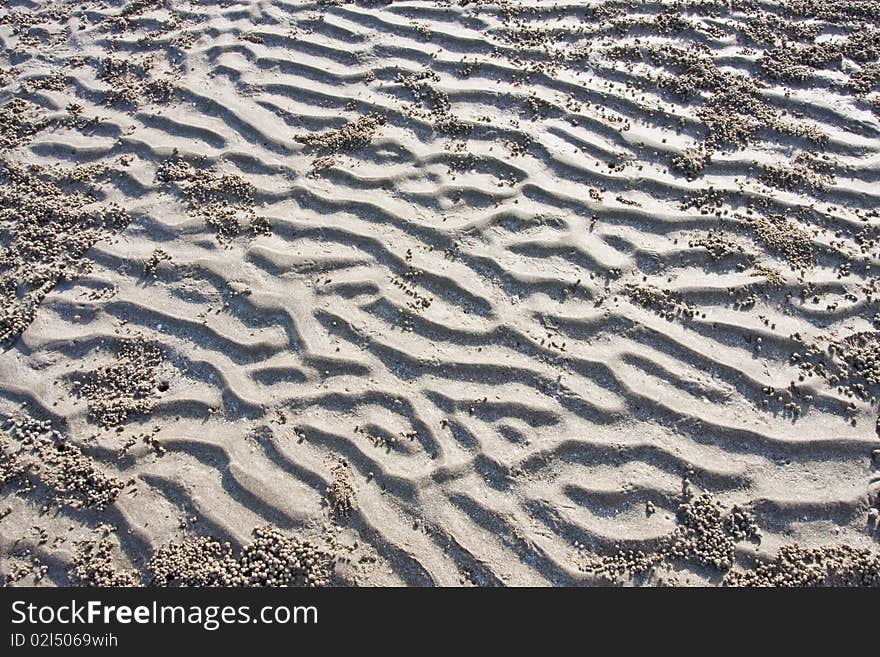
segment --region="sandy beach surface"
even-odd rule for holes
[[[3,0],[0,13],[0,576],[7,585],[820,585],[880,585],[880,336],[880,2],[873,0],[345,1]]]

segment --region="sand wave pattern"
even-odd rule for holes
[[[877,582],[880,328],[880,7],[877,2],[719,0],[586,2],[426,1],[87,2],[8,0],[0,11],[1,294],[0,410],[10,419],[3,436],[2,570],[9,583],[134,582],[145,566],[174,581],[157,558],[203,548],[230,554],[279,531],[334,556],[335,577],[346,583],[428,585],[561,585],[603,583],[824,583]]]

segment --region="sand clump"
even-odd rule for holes
[[[338,154],[364,147],[372,141],[380,126],[385,123],[384,117],[377,115],[367,115],[349,123],[337,130],[330,130],[323,132],[300,135],[296,136],[297,141],[317,150],[330,153]]]
[[[265,527],[254,530],[255,539],[242,550],[230,582],[231,586],[327,586],[330,582],[332,571],[331,555],[306,541],[302,541],[286,536],[275,527]]]
[[[834,174],[835,166],[828,156],[818,157],[806,152],[800,152],[792,159],[790,164],[772,164],[765,166],[761,180],[769,186],[790,191],[805,189],[815,193],[825,191],[828,186],[834,183],[835,178]]]
[[[866,95],[872,91],[880,90],[880,63],[874,63],[865,66],[859,71],[851,76],[849,84],[854,93],[860,95]]]
[[[64,91],[67,86],[67,81],[66,76],[62,71],[58,71],[45,75],[32,77],[22,82],[22,88],[29,93],[34,93],[40,91]]]
[[[721,148],[741,149],[755,141],[760,131],[771,130],[781,134],[795,136],[820,145],[827,143],[827,137],[821,130],[810,124],[789,119],[784,113],[762,97],[762,83],[719,68],[711,57],[697,47],[685,48],[665,44],[661,45],[637,47],[629,51],[628,58],[641,57],[672,72],[658,74],[652,78],[657,87],[683,99],[701,102],[695,113],[706,129],[706,138],[673,156],[672,167],[691,178],[698,177],[709,163],[714,152]]]
[[[106,537],[98,540],[80,541],[68,572],[69,579],[73,585],[85,587],[133,587],[138,585],[138,578],[135,572],[120,568],[114,561],[114,543]]]
[[[645,574],[662,566],[682,562],[708,567],[720,573],[726,573],[734,566],[736,544],[745,541],[757,541],[760,537],[760,531],[751,513],[747,509],[735,506],[728,511],[710,495],[704,494],[682,501],[676,513],[678,526],[670,536],[661,540],[654,550],[624,550],[608,555],[584,554],[580,563],[583,570],[611,580]]]
[[[331,469],[331,481],[327,488],[326,495],[326,502],[332,516],[338,520],[344,520],[348,518],[354,506],[355,490],[349,479],[349,467],[346,462],[338,461]]]
[[[323,587],[332,584],[334,561],[331,553],[307,541],[302,541],[285,535],[273,526],[254,529],[254,540],[246,545],[237,554],[229,543],[206,537],[191,537],[166,543],[156,550],[141,572],[119,568],[114,562],[113,542],[106,538],[96,541],[86,541],[80,547],[71,567],[70,578],[76,584],[86,586],[137,586],[141,585],[161,587]]]
[[[840,64],[842,55],[836,44],[822,43],[815,43],[802,46],[790,43],[785,43],[765,52],[759,62],[763,75],[769,79],[790,82],[803,82],[809,79],[816,70],[827,68],[834,64]]]
[[[377,114],[369,114],[347,123],[341,128],[322,132],[297,135],[295,139],[310,149],[321,153],[312,163],[312,174],[316,173],[335,164],[339,155],[366,147],[372,142],[379,130],[386,122],[385,117]]]
[[[677,293],[651,285],[626,284],[625,291],[628,297],[638,305],[656,312],[663,318],[669,320],[681,317],[692,320],[696,315],[697,311]]]
[[[174,81],[171,76],[157,79],[151,79],[150,74],[153,64],[151,60],[137,61],[127,58],[107,57],[100,64],[99,78],[111,87],[104,93],[108,104],[121,103],[135,106],[144,101],[159,103],[166,103],[170,101],[174,93]]]
[[[471,132],[472,126],[455,115],[451,110],[452,106],[448,94],[436,87],[440,80],[438,75],[432,71],[427,70],[416,73],[406,74],[401,73],[397,75],[396,81],[411,92],[415,101],[408,109],[408,114],[413,117],[421,118],[432,124],[435,129],[444,134],[456,137],[463,137]]]
[[[161,263],[165,262],[169,262],[173,259],[167,252],[160,248],[155,248],[146,262],[144,266],[144,275],[154,278],[158,277]]]
[[[747,509],[736,506],[727,511],[710,495],[702,494],[680,505],[677,514],[678,527],[653,550],[623,550],[610,555],[582,554],[580,561],[581,569],[612,581],[645,575],[673,567],[677,561],[709,568],[722,576],[724,585],[740,587],[768,586],[781,587],[880,587],[880,555],[871,550],[840,545],[809,549],[793,544],[780,547],[776,556],[770,561],[759,561],[751,567],[736,564],[736,547],[739,542],[760,542],[761,533],[752,515]]]
[[[115,361],[111,364],[103,366],[75,377],[72,384],[75,394],[87,401],[90,416],[103,426],[111,427],[123,424],[132,416],[149,413],[155,406],[158,400],[158,389],[161,384],[157,377],[159,368],[165,361],[163,353],[159,348],[148,343],[141,338],[135,338],[121,343],[117,348]]]
[[[146,566],[148,584],[154,586],[226,586],[236,562],[231,545],[206,537],[191,537],[178,542],[170,542],[157,550]]]
[[[864,400],[874,400],[880,392],[880,339],[875,331],[853,333],[843,338],[808,341],[798,334],[791,336],[797,341],[803,343],[803,349],[793,353],[789,361],[801,369],[800,379],[816,376],[849,397],[853,397]]]
[[[689,248],[701,248],[705,249],[713,260],[717,262],[729,256],[745,254],[745,248],[731,239],[722,229],[710,229],[704,236],[696,237],[688,241]]]
[[[0,150],[7,150],[24,144],[39,132],[49,125],[49,121],[44,116],[39,107],[28,101],[20,98],[13,98],[0,107]]]
[[[159,181],[169,185],[174,184],[187,202],[187,208],[191,215],[201,218],[213,230],[219,242],[225,243],[240,235],[242,220],[252,222],[256,217],[253,207],[254,201],[254,187],[240,176],[233,174],[222,174],[211,168],[198,168],[186,161],[175,151],[158,169],[156,176]]]
[[[108,536],[79,542],[68,572],[71,583],[78,586],[95,587],[119,586],[124,587],[326,587],[333,583],[335,563],[332,553],[310,542],[287,536],[277,529],[269,526],[254,529],[252,541],[236,552],[230,543],[203,536],[189,537],[179,541],[169,541],[159,547],[141,570],[125,567],[116,555],[115,543]]]
[[[131,219],[122,207],[114,203],[101,203],[96,200],[97,190],[92,181],[103,173],[105,169],[53,169],[36,166],[27,167],[7,161],[0,163],[0,180],[0,227],[4,234],[4,243],[0,258],[0,345],[7,345],[16,339],[31,323],[39,305],[47,294],[62,280],[72,280],[86,273],[91,266],[85,254],[94,243],[124,228]],[[76,188],[85,184],[85,191]]]
[[[52,427],[50,423],[37,421],[25,416],[6,419],[6,427],[0,433],[0,451],[2,458],[0,465],[0,481],[5,485],[13,485],[17,493],[26,495],[42,489],[48,491],[51,504],[59,507],[104,509],[114,502],[125,486],[124,482],[113,476],[104,473],[92,459],[84,454],[80,448]]]
[[[787,38],[796,41],[803,41],[812,42],[818,35],[820,30],[819,26],[809,23],[788,21],[775,14],[756,10],[750,17],[745,20],[742,29],[742,33],[755,42],[761,45],[772,45],[783,39]]]
[[[768,215],[742,215],[738,217],[754,234],[765,246],[782,255],[794,269],[803,270],[811,269],[815,260],[815,247],[809,234],[796,223],[785,216],[780,214],[770,214]]]
[[[861,378],[870,384],[880,386],[880,336],[875,332],[865,332],[852,335],[833,344],[829,349],[838,354],[853,375]]]
[[[767,265],[759,264],[753,268],[750,275],[756,277],[763,277],[768,286],[779,288],[783,287],[786,281],[785,277],[779,269]]]
[[[25,548],[14,552],[8,560],[6,566],[6,576],[3,585],[7,586],[20,581],[28,577],[32,577],[32,581],[36,584],[41,582],[45,577],[49,569],[48,565],[42,562],[40,558],[29,549]]]
[[[871,0],[783,0],[782,5],[789,12],[795,16],[804,18],[819,19],[833,23],[847,23],[854,21],[878,22],[875,3]]]
[[[726,579],[727,585],[745,587],[880,587],[880,555],[869,550],[845,545],[816,548],[806,548],[796,545],[788,545],[780,548],[777,555],[772,561],[759,563],[754,569],[729,573]]]

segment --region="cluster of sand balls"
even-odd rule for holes
[[[105,23],[113,30],[124,31],[131,29],[136,25],[138,17],[145,13],[157,10],[168,9],[170,16],[170,20],[163,21],[160,28],[153,33],[159,34],[179,26],[180,19],[174,10],[166,0],[134,0],[123,5],[117,15],[110,16],[105,19]]]
[[[86,251],[98,240],[127,225],[130,218],[120,206],[112,203],[97,205],[91,193],[64,189],[67,182],[82,183],[83,172],[35,166],[26,167],[4,160],[0,165],[0,227],[4,233],[4,248],[0,258],[0,344],[14,340],[32,321],[37,308],[45,296],[61,279],[74,279],[87,270]]]
[[[152,63],[149,59],[141,63],[135,62],[128,58],[117,58],[109,57],[102,61],[98,77],[110,86],[106,93],[107,101],[111,103],[119,102],[135,105],[143,99],[159,103],[169,101],[174,94],[174,82],[169,78],[157,79],[153,80],[149,79],[149,73]]]
[[[322,170],[334,165],[338,155],[365,147],[372,142],[379,129],[386,121],[385,117],[377,114],[368,114],[348,123],[340,129],[328,130],[323,132],[302,134],[295,137],[297,141],[321,154],[312,161],[312,171],[310,175],[316,175]]]
[[[707,165],[716,149],[722,146],[744,147],[753,141],[759,130],[769,128],[781,133],[804,138],[819,144],[827,143],[827,136],[810,124],[785,119],[782,113],[762,98],[760,84],[746,77],[721,70],[710,56],[698,48],[686,49],[667,44],[637,49],[627,55],[630,59],[643,53],[655,65],[670,70],[672,74],[662,73],[655,77],[657,86],[679,97],[701,101],[696,113],[706,128],[705,139],[673,157],[672,167],[691,178],[697,176]]]
[[[735,254],[744,254],[745,250],[743,246],[736,243],[721,229],[710,229],[704,236],[696,237],[690,240],[688,244],[690,248],[697,248],[701,247],[705,249],[713,260],[718,261]]]
[[[791,82],[803,82],[809,79],[815,70],[824,68],[840,63],[842,54],[839,46],[835,43],[825,43],[801,44],[785,43],[766,51],[759,61],[762,73],[769,79]]]
[[[713,31],[710,26],[701,26],[677,13],[672,7],[664,9],[651,18],[626,18],[613,21],[614,29],[623,34],[634,28],[650,30],[662,35],[672,35],[691,30]]]
[[[802,351],[794,352],[790,358],[790,362],[802,370],[801,379],[816,375],[849,397],[858,397],[866,400],[872,398],[872,389],[876,395],[876,386],[880,385],[880,343],[875,332],[860,332],[837,340],[828,341],[824,349],[818,344],[805,344]],[[801,339],[797,333],[794,338]]]
[[[813,41],[819,33],[819,26],[814,23],[788,21],[775,14],[764,12],[755,12],[743,22],[742,33],[757,44],[773,44],[783,36],[798,41]]]
[[[667,559],[691,560],[720,571],[727,571],[733,566],[736,542],[758,539],[761,534],[751,513],[741,507],[735,506],[727,513],[711,496],[704,494],[680,506],[678,513],[679,526],[666,552]]]
[[[584,570],[606,578],[614,579],[621,576],[643,574],[661,565],[676,562],[689,562],[709,567],[723,573],[730,570],[734,563],[736,542],[759,540],[760,532],[753,516],[747,509],[735,506],[728,511],[708,493],[686,500],[680,505],[677,514],[678,525],[673,533],[661,541],[653,551],[633,550],[621,551],[608,555],[589,555],[581,565]]]
[[[782,546],[772,561],[758,564],[756,568],[742,572],[734,571],[728,574],[726,581],[729,585],[739,586],[790,587],[876,587],[880,586],[880,555],[869,550],[843,545],[810,549],[796,545]]]
[[[124,482],[101,471],[92,459],[82,453],[79,447],[69,441],[47,421],[39,421],[26,417],[8,418],[5,432],[0,432],[3,455],[9,459],[2,469],[3,483],[17,482],[20,492],[30,492],[39,486],[44,488],[51,494],[53,504],[77,508],[94,508],[102,510],[114,502],[124,487]]]
[[[179,542],[167,543],[157,550],[146,566],[148,584],[152,586],[185,586],[194,587],[226,585],[234,559],[231,545],[206,537],[191,537]]]
[[[852,74],[849,85],[853,92],[857,94],[868,94],[872,89],[877,88],[880,83],[880,63],[875,63],[864,66],[858,73]]]
[[[869,332],[856,334],[831,346],[832,352],[837,352],[852,374],[863,379],[870,384],[880,385],[880,342],[875,332]]]
[[[167,184],[175,183],[186,200],[189,213],[204,220],[207,225],[213,229],[218,239],[223,242],[233,239],[241,233],[241,219],[254,220],[254,186],[241,177],[233,174],[221,174],[211,168],[198,168],[181,158],[176,150],[171,157],[164,161],[157,170],[156,179]]]
[[[711,160],[711,152],[702,144],[697,144],[696,146],[690,147],[673,156],[671,164],[674,169],[690,179],[694,179],[704,170]]]
[[[61,71],[57,71],[48,75],[30,77],[22,82],[22,88],[27,92],[32,93],[43,90],[62,91],[66,88],[67,84],[65,74]]]
[[[104,538],[96,541],[84,541],[80,542],[68,572],[71,583],[78,586],[95,587],[131,587],[138,586],[139,580],[136,573],[118,568],[114,563],[113,555],[114,543],[108,539]]]
[[[153,251],[144,266],[144,272],[145,276],[150,276],[154,278],[158,277],[160,265],[163,262],[172,260],[172,258],[167,252],[162,249],[157,247]]]
[[[462,137],[472,132],[472,126],[455,115],[451,111],[452,106],[448,94],[436,87],[433,83],[439,82],[439,76],[432,71],[426,70],[421,72],[407,75],[399,74],[395,80],[410,91],[416,102],[406,110],[410,116],[430,121],[436,130],[447,135]]]
[[[160,349],[138,338],[121,344],[114,362],[78,377],[72,384],[77,394],[87,400],[90,415],[104,426],[116,426],[122,424],[132,415],[149,412],[157,402],[157,391],[160,384],[157,380],[157,370],[165,359]]]
[[[724,574],[724,583],[729,586],[809,587],[826,586],[880,587],[880,556],[874,551],[842,545],[809,549],[794,544],[781,547],[773,561],[760,562],[747,570],[735,565],[735,549],[738,542],[760,540],[760,531],[753,515],[745,508],[733,506],[728,512],[709,494],[702,494],[680,505],[677,516],[678,526],[672,535],[662,541],[655,550],[629,550],[601,556],[591,555],[581,564],[584,570],[608,579],[644,574],[662,565],[684,562],[706,566]]]
[[[764,215],[737,215],[738,219],[744,223],[765,246],[782,255],[795,270],[807,270],[813,266],[815,258],[815,248],[809,234],[796,223],[785,216],[780,214],[768,214]]]
[[[48,120],[41,116],[38,106],[19,98],[13,98],[0,108],[0,150],[12,148],[21,144],[28,140],[42,129],[48,125]]]
[[[382,115],[368,114],[348,123],[340,129],[327,131],[319,133],[310,133],[296,136],[297,141],[322,152],[337,154],[361,148],[371,143],[375,135],[381,126],[385,124],[386,120]]]
[[[834,23],[844,23],[852,21],[877,21],[876,3],[872,0],[788,0],[783,4],[788,11],[797,17],[819,19]]]
[[[244,548],[238,560],[237,570],[231,581],[232,586],[325,586],[330,583],[332,564],[331,555],[306,541],[299,541],[283,534],[277,529],[269,526],[255,530],[256,539]]]
[[[278,529],[268,526],[254,530],[255,539],[236,556],[230,544],[203,537],[193,538],[167,544],[158,550],[147,564],[148,583],[157,586],[312,587],[330,585],[333,569],[333,561],[329,553],[307,541],[301,541],[285,535]]]
[[[335,465],[332,470],[333,477],[326,494],[327,503],[333,516],[338,520],[344,519],[348,517],[353,507],[355,495],[354,489],[348,478],[348,468],[346,464],[340,462]]]
[[[841,69],[844,60],[866,64],[880,59],[880,31],[862,21],[868,19],[878,23],[876,5],[865,15],[868,3],[850,2],[830,2],[826,0],[821,3],[787,2],[786,7],[797,15],[822,19],[832,23],[846,24],[848,31],[846,38],[816,41],[819,31],[819,25],[815,23],[789,21],[776,17],[766,23],[763,42],[774,46],[764,52],[758,61],[762,74],[769,79],[801,83],[811,78],[815,71],[822,69]],[[861,71],[857,70],[851,76],[849,87],[854,93],[864,93],[866,89],[860,89],[856,78]],[[750,23],[748,34],[754,35],[754,23]],[[765,34],[771,25],[777,34]],[[789,39],[779,38],[780,34],[785,34]]]
[[[43,444],[39,452],[41,467],[41,482],[53,492],[56,503],[76,508],[83,507],[105,508],[114,502],[124,488],[124,482],[116,477],[107,475],[100,470],[92,459],[83,454],[78,447],[66,441],[54,440]]]
[[[793,158],[790,164],[770,164],[765,166],[760,180],[769,186],[779,189],[793,191],[805,189],[815,192],[824,191],[826,187],[834,182],[834,164],[828,156],[817,157],[805,152],[801,152]]]
[[[662,318],[670,320],[678,317],[693,318],[697,314],[695,309],[673,292],[650,285],[644,285],[626,284],[625,291],[628,297],[637,304],[647,309],[653,310],[659,314]]]
[[[29,468],[28,463],[23,459],[21,454],[9,435],[4,431],[0,431],[0,489],[9,485],[15,485],[17,493],[26,493],[34,489],[27,476]]]

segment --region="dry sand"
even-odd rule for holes
[[[6,0],[0,9],[0,416],[0,573],[7,584],[571,585],[576,584],[880,585],[878,392],[880,388],[880,1],[722,0],[573,2],[336,0],[235,2]]]

